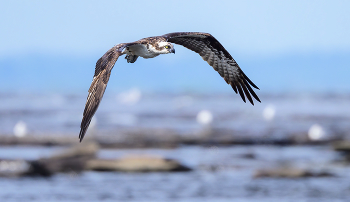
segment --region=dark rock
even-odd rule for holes
[[[25,175],[23,176],[30,176],[34,177],[38,176],[45,177],[49,177],[54,174],[54,173],[45,166],[46,165],[42,163],[37,161],[30,161],[30,166],[27,172],[23,174]]]
[[[29,161],[21,160],[0,160],[0,177],[10,177],[33,176],[37,176],[48,177],[52,175],[57,172],[79,172],[85,169],[85,165],[87,161],[95,157],[98,150],[98,145],[95,143],[83,143],[67,149],[62,151],[57,154],[47,158],[42,158],[38,160]]]
[[[76,146],[67,149],[57,154],[47,158],[42,158],[36,161],[33,161],[32,164],[35,165],[33,168],[37,168],[38,170],[34,169],[34,172],[43,172],[39,170],[46,170],[51,173],[62,172],[72,172],[70,171],[79,172],[84,170],[86,162],[91,159],[95,157],[97,152],[99,148],[97,144],[92,142],[88,143],[77,144]]]
[[[338,142],[334,142],[333,145],[333,149],[337,151],[343,152],[350,153],[350,141],[336,141]]]
[[[98,159],[93,159],[88,161],[86,165],[86,169],[90,170],[101,171],[110,171],[133,172],[161,172],[184,171],[190,171],[191,169],[181,164],[176,160],[160,158],[156,157],[149,157],[140,156],[136,157],[126,157],[119,159],[114,160]]]
[[[334,176],[333,174],[325,171],[319,172],[313,172],[309,170],[296,168],[274,168],[270,169],[265,169],[257,170],[254,175],[254,178],[261,178],[265,177],[276,178],[296,178],[315,177],[330,177]]]
[[[334,143],[333,144],[333,149],[336,151],[340,152],[342,156],[344,163],[348,164],[349,162],[350,164],[350,141],[338,141]]]
[[[255,154],[253,153],[243,153],[245,154],[240,154],[239,156],[240,158],[249,159],[256,159],[257,158]]]
[[[198,166],[198,169],[207,171],[208,172],[215,172],[227,170],[233,170],[242,169],[242,167],[241,166],[237,166],[221,164],[214,164],[216,165],[210,164],[202,164]]]

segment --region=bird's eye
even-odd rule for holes
[[[164,47],[167,49],[170,47],[167,45]]]

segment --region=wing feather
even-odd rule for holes
[[[211,34],[198,32],[177,32],[173,33],[170,33],[162,36],[170,42],[181,45],[197,53],[201,56],[203,60],[207,61],[209,65],[213,67],[227,83],[231,85],[233,89],[237,94],[238,92],[245,103],[245,96],[249,100],[252,105],[254,105],[253,101],[252,96],[258,101],[260,102],[260,100],[256,94],[251,87],[251,86],[257,89],[259,89],[244,73],[236,62],[224,47]]]
[[[122,53],[122,51],[127,44],[120,44],[115,46],[109,50],[96,62],[96,66],[94,75],[93,80],[90,87],[88,91],[89,92],[86,103],[80,128],[81,128],[79,135],[80,142],[82,141],[89,126],[92,118],[94,115],[100,103],[108,83],[112,68],[119,57]]]

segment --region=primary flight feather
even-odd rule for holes
[[[260,100],[253,90],[252,87],[259,89],[244,73],[229,53],[211,34],[198,32],[176,32],[160,36],[144,38],[140,40],[130,43],[122,43],[113,47],[104,54],[96,63],[95,73],[89,91],[80,128],[81,128],[79,136],[80,142],[83,139],[91,121],[91,120],[97,109],[103,96],[105,90],[113,67],[120,56],[126,54],[125,60],[126,59],[128,63],[134,63],[138,57],[149,58],[153,58],[161,54],[175,53],[175,50],[172,44],[173,43],[183,46],[197,53],[211,66],[220,74],[229,85],[231,85],[236,94],[239,93],[244,102],[246,102],[245,97],[247,98],[252,105],[254,105],[252,97],[260,102]]]

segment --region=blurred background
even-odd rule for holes
[[[0,188],[0,201],[234,201],[347,201],[350,196],[350,79],[350,14],[350,2],[345,0],[327,1],[313,0],[273,1],[120,1],[51,1],[36,0],[32,1],[0,1]],[[215,71],[195,53],[179,45],[175,45],[176,55],[164,55],[148,60],[141,58],[129,65],[121,56],[114,67],[102,102],[91,124],[83,143],[78,144],[78,133],[89,86],[92,80],[96,61],[108,50],[116,44],[135,41],[147,37],[182,31],[208,32],[217,38],[231,54],[246,74],[261,89],[256,91],[262,102],[254,106],[243,102]]]

